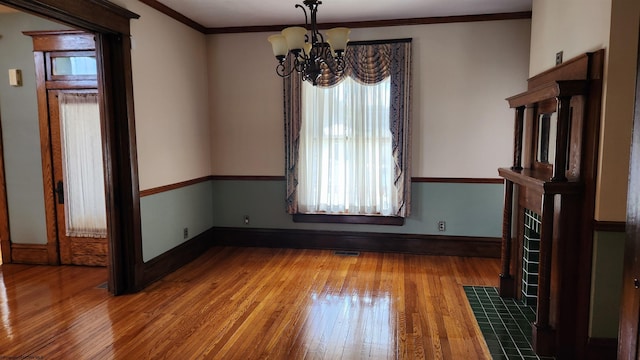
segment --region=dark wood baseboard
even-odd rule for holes
[[[48,246],[45,244],[23,244],[11,243],[11,263],[18,264],[49,265],[49,257]]]
[[[626,221],[602,221],[594,220],[594,231],[615,232],[626,232]]]
[[[587,342],[587,360],[615,360],[617,357],[617,351],[618,343],[617,338],[589,338]]]
[[[141,276],[138,280],[136,286],[138,291],[143,289],[150,284],[175,271],[193,260],[204,253],[208,248],[214,244],[213,238],[214,230],[210,229],[160,255],[141,265]]]
[[[233,228],[212,228],[212,235],[216,245],[231,246],[285,248],[323,249],[344,250],[411,253],[418,254],[500,258],[501,238],[405,234],[369,233],[308,230]]]

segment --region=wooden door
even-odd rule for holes
[[[49,106],[49,119],[51,138],[51,150],[53,170],[52,174],[55,198],[57,236],[59,245],[60,260],[62,264],[106,266],[108,250],[106,235],[106,208],[104,202],[104,181],[101,145],[99,107],[97,89],[69,89],[65,90],[47,90]],[[89,109],[84,111],[73,121],[65,120],[65,113],[63,99],[78,99],[82,101],[81,106]],[[100,230],[96,230],[96,226],[86,227],[87,218],[99,218]],[[90,160],[85,157],[87,153],[96,155]],[[83,131],[78,131],[72,127],[78,128]]]
[[[93,177],[81,176],[85,169],[103,169],[102,141],[98,95],[98,71],[94,35],[75,30],[24,32],[33,38],[43,165],[43,176],[48,244],[57,251],[55,263],[79,265],[106,266],[108,261],[108,243],[106,237],[106,206],[101,204],[105,225],[97,227],[82,220],[93,215],[93,211],[85,212],[83,206],[83,199],[92,199],[97,192],[88,192],[75,196],[80,191],[86,191],[87,186],[76,186],[80,179],[88,179]],[[60,98],[93,96],[95,100],[91,105],[94,110],[86,121],[97,126],[97,131],[88,142],[93,144],[101,153],[91,161],[78,165],[78,160],[83,156],[70,157],[69,154],[79,154],[72,151],[65,152],[65,144],[71,140],[86,140],[88,134],[82,133],[67,139],[64,130],[65,119],[71,118],[73,123],[68,128],[74,129],[83,127],[84,121],[78,122],[78,116],[65,117],[69,110],[66,106],[74,103],[66,103],[64,112]],[[100,173],[101,180],[99,194],[104,205],[104,175]],[[75,159],[72,172],[68,167],[70,158]],[[95,209],[95,205],[88,208]]]
[[[640,359],[640,341],[639,337],[640,319],[640,56],[638,62],[638,70],[633,134],[630,167],[630,172],[627,203],[627,219],[622,299],[619,335],[618,360],[635,360]]]

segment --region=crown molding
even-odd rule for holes
[[[140,2],[145,4],[166,15],[202,33],[206,34],[208,30],[206,27],[198,23],[176,11],[165,5],[156,0],[137,0]]]
[[[470,22],[493,21],[501,20],[530,19],[533,14],[530,12],[497,13],[492,14],[470,15],[414,18],[350,22],[339,22],[318,24],[319,29],[324,30],[336,27],[362,28],[383,27],[434,24]],[[305,26],[298,24],[291,25],[254,26],[232,27],[207,28],[206,34],[219,34],[238,33],[261,32],[278,32],[289,26]]]
[[[321,30],[339,27],[360,28],[401,26],[451,23],[472,22],[523,19],[530,19],[532,15],[531,11],[524,12],[500,13],[473,15],[431,17],[414,18],[349,22],[340,22],[317,24]],[[139,0],[139,1],[176,20],[204,34],[220,34],[239,33],[262,32],[278,32],[289,26],[300,26],[300,24],[284,25],[249,26],[227,27],[216,27],[208,28],[200,24],[172,9],[156,0]]]

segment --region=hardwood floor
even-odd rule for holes
[[[3,264],[0,269],[0,359],[24,356],[42,359],[188,359],[192,358],[239,359],[486,359],[490,357],[461,285],[498,285],[499,259],[446,257],[384,253],[362,253],[358,256],[337,256],[332,251],[217,247],[211,249],[196,260],[137,294],[114,297],[98,286],[106,281],[106,269],[68,266],[53,267]]]

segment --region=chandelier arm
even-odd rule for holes
[[[317,22],[317,13],[318,7],[320,2],[316,1],[312,1],[308,2],[304,2],[309,7],[310,11],[311,21],[311,26],[312,42],[314,46],[318,43],[318,35],[320,34],[318,29]]]
[[[302,5],[296,3],[295,8],[299,8],[302,9],[303,12],[305,17],[305,25],[307,26],[309,25],[308,20],[308,16],[306,10]]]
[[[325,43],[326,45],[323,35],[318,30],[317,33],[317,44],[322,46],[324,47]]]
[[[346,66],[343,58],[334,58],[334,61],[336,65],[336,69],[333,68],[327,61],[323,59],[322,62],[332,75],[337,76],[335,77],[340,77],[345,74],[344,73]]]
[[[292,69],[294,69],[298,72],[300,73],[305,72],[305,70],[307,66],[307,60],[305,59],[302,61],[300,61],[296,59],[294,62],[294,66],[292,66]]]
[[[333,57],[331,53],[331,49],[329,45],[323,42],[318,45],[318,56],[325,60]],[[321,33],[320,36],[322,36]]]
[[[297,4],[296,3],[295,8],[300,8],[303,12],[305,19],[305,28],[307,28],[308,30],[309,26],[308,15],[303,5]],[[308,34],[305,34],[305,42],[310,42],[313,40],[311,39],[310,39]],[[305,53],[304,48],[302,51],[303,55]],[[309,4],[309,8],[311,9],[311,7]]]
[[[290,76],[296,69],[295,67],[291,67],[291,68],[287,73],[286,68],[286,67],[284,64],[284,62],[281,62],[276,68],[276,72],[278,76],[285,78]]]

